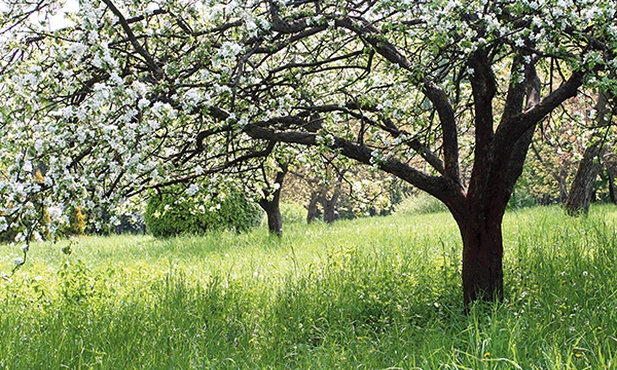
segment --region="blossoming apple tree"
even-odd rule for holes
[[[551,112],[582,89],[615,89],[610,72],[616,68],[617,28],[614,22],[616,0],[598,2],[589,0],[457,1],[405,1],[257,0],[140,2],[119,0],[82,0],[68,27],[53,30],[46,22],[48,12],[60,8],[54,3],[12,0],[13,6],[3,13],[0,129],[3,140],[0,163],[0,227],[34,230],[40,217],[34,196],[57,218],[63,206],[78,199],[115,202],[148,188],[193,181],[205,174],[249,171],[264,160],[278,147],[309,148],[343,156],[385,171],[436,197],[448,207],[460,230],[463,243],[463,296],[466,304],[476,299],[495,299],[503,296],[501,223],[514,185],[521,172],[534,130]],[[41,168],[45,181],[35,181],[31,173]],[[464,158],[472,158],[471,171],[463,171]]]

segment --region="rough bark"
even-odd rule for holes
[[[617,204],[617,185],[616,181],[617,173],[617,164],[609,159],[609,161],[605,161],[605,165],[609,182],[609,194],[610,200],[613,204]]]
[[[463,262],[462,275],[464,286],[464,303],[467,308],[469,303],[479,299],[490,301],[503,299],[503,269],[502,265],[503,249],[503,243],[501,233],[501,217],[488,218],[476,217],[470,219],[462,225],[463,248]]]
[[[324,212],[323,216],[324,222],[328,223],[328,224],[332,223],[338,219],[337,211],[338,201],[340,196],[340,192],[337,188],[334,192],[331,197],[322,197],[322,205]]]
[[[282,218],[280,210],[280,197],[283,183],[287,170],[287,166],[283,165],[280,171],[278,171],[275,180],[275,184],[278,184],[271,193],[266,192],[265,197],[259,200],[259,204],[266,213],[269,232],[274,235],[281,237],[283,232]]]
[[[319,210],[317,206],[320,200],[320,192],[314,190],[311,194],[308,206],[307,207],[307,223],[309,224],[313,222],[318,219],[319,215]]]
[[[323,217],[324,221],[329,224],[332,223],[338,219],[337,211],[338,207],[339,199],[341,195],[343,179],[344,173],[347,172],[343,170],[339,175],[335,186],[330,197],[329,198],[326,191],[324,191],[321,201],[324,213]]]
[[[583,158],[580,162],[565,205],[566,210],[569,215],[574,216],[588,213],[593,194],[593,190],[596,179],[601,169],[601,165],[598,161],[602,154],[603,146],[599,143],[595,143],[587,148],[584,153]]]
[[[596,141],[586,149],[580,162],[565,205],[566,211],[570,216],[575,216],[588,213],[593,194],[593,190],[596,179],[602,167],[600,163],[600,159],[603,155],[605,150],[603,140],[596,138]],[[606,125],[607,98],[604,93],[600,93],[595,108],[597,115],[597,124],[601,127]]]
[[[282,216],[281,216],[279,200],[278,199],[270,201],[265,199],[261,199],[259,203],[262,209],[266,212],[267,218],[268,228],[270,233],[279,237],[282,237]]]

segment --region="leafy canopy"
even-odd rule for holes
[[[390,173],[434,195],[456,210],[466,193],[472,164],[467,160],[473,153],[478,160],[478,91],[486,86],[495,119],[487,123],[490,134],[516,139],[583,86],[615,91],[617,32],[614,0],[452,1],[447,0],[354,2],[350,1],[161,1],[156,3],[120,0],[80,0],[78,10],[66,15],[73,24],[56,30],[47,20],[63,6],[59,1],[10,0],[1,8],[0,25],[0,137],[0,232],[15,228],[34,230],[41,225],[41,203],[55,224],[65,221],[67,207],[92,208],[99,204],[121,204],[124,199],[151,189],[179,183],[189,184],[204,176],[238,174],[246,180],[274,152],[302,160],[320,157],[302,146],[310,145],[316,151],[343,155]],[[541,103],[526,110],[522,104],[510,104],[516,92],[528,85],[534,76],[541,76]],[[42,182],[32,177],[37,169],[45,176]]]

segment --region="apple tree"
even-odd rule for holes
[[[69,26],[54,30],[44,21],[51,6],[27,12],[38,5],[27,0],[14,0],[27,15],[24,20],[3,14],[4,29],[2,43],[3,60],[0,93],[5,103],[0,112],[0,133],[5,140],[2,147],[0,228],[33,225],[36,216],[33,194],[52,211],[78,199],[114,203],[149,188],[192,181],[207,174],[249,170],[259,161],[266,160],[276,146],[305,146],[351,159],[388,173],[436,197],[448,207],[460,230],[463,244],[463,294],[465,305],[476,299],[494,300],[503,297],[503,258],[502,219],[538,124],[582,89],[597,88],[613,92],[616,47],[615,0],[542,0],[500,1],[478,0],[378,1],[286,0],[171,1],[81,0]],[[33,169],[45,165],[43,184],[32,181]],[[462,164],[466,158],[473,160],[468,172]]]

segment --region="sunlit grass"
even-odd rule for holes
[[[617,347],[617,238],[617,211],[611,206],[593,208],[588,218],[568,219],[559,208],[538,208],[508,214],[504,223],[506,298],[503,303],[475,305],[468,316],[463,315],[460,281],[460,237],[452,218],[445,213],[368,218],[332,224],[286,224],[283,240],[272,237],[263,228],[244,234],[222,232],[203,237],[185,236],[161,241],[148,236],[79,237],[68,258],[60,251],[68,242],[33,245],[28,263],[8,281],[0,280],[0,369],[87,369],[315,368],[492,369],[614,369]],[[0,272],[10,272],[12,259],[20,254],[18,246],[0,246]]]

